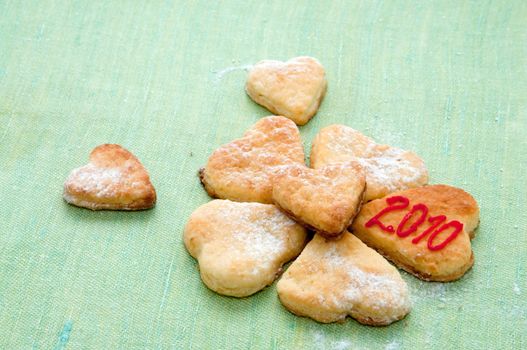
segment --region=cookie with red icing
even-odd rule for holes
[[[393,193],[383,198],[371,201],[363,206],[352,225],[355,235],[401,268],[424,280],[445,282],[459,279],[473,265],[474,259],[470,241],[479,222],[479,208],[475,199],[464,190],[446,185],[431,185]]]

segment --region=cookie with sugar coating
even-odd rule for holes
[[[316,169],[311,169],[303,165],[284,166],[276,175],[273,187],[273,199],[276,205],[297,221],[327,237],[335,237],[339,235],[350,225],[352,220],[359,210],[361,205],[366,187],[365,178],[362,168],[358,163],[343,163]]]
[[[230,296],[241,297],[247,296],[257,292],[273,282],[281,272],[282,265],[297,256],[305,246],[307,233],[305,229],[286,216],[275,205],[256,203],[242,203],[225,200],[213,200],[195,210],[190,217],[184,231],[184,243],[190,255],[198,260],[201,277],[206,286],[217,293]]]
[[[63,198],[70,204],[94,210],[140,210],[154,207],[156,200],[156,192],[150,181],[148,172],[136,157],[130,152],[119,145],[113,144],[103,144],[95,148],[90,155],[88,164],[73,170],[69,175],[64,184]]]
[[[474,259],[470,241],[479,222],[479,208],[474,198],[469,194],[461,189],[445,185],[430,185],[394,193],[386,197],[372,201],[364,205],[352,225],[355,235],[401,268],[423,280],[448,282],[460,278],[473,265]]]
[[[349,315],[364,324],[378,326],[387,325],[404,317],[411,309],[408,288],[396,268],[389,264],[381,255],[369,248],[357,238],[347,231],[338,239],[328,240],[317,234],[300,255],[290,266],[277,284],[279,299],[286,308],[296,315],[309,317],[319,322],[326,323],[342,321]]]
[[[357,161],[363,168],[366,174],[367,190],[365,196],[366,201],[382,197],[390,193],[427,184],[428,180],[428,171],[422,159],[418,157],[415,153],[386,145],[378,144],[372,139],[347,126],[341,125],[331,125],[320,130],[313,141],[311,155],[311,167],[318,168],[331,164],[335,164],[350,161]]]
[[[285,62],[272,60],[264,60],[254,65],[249,72],[246,84],[246,92],[255,102],[263,106],[273,113],[289,118],[299,125],[304,125],[315,115],[327,89],[327,82],[325,76],[325,70],[318,60],[311,57],[296,57]]]
[[[204,168],[200,170],[200,178],[207,192],[212,197],[243,202],[250,201],[265,203],[272,203],[272,181],[276,172],[281,166],[291,164],[304,164],[304,157],[303,146],[297,126],[287,118],[280,116],[270,116],[261,119],[255,124],[240,138],[222,146],[213,152]]]

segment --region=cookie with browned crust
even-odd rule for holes
[[[63,196],[68,203],[94,210],[140,210],[154,207],[156,200],[156,192],[150,181],[148,172],[136,157],[130,152],[119,145],[113,144],[103,144],[95,148],[90,155],[90,161],[87,165],[74,169],[65,181]]]
[[[287,118],[280,116],[270,116],[261,119],[254,125],[240,138],[222,146],[213,152],[206,165],[200,172],[200,177],[203,184],[210,196],[223,199],[228,199],[241,202],[250,201],[265,203],[272,203],[272,184],[275,174],[281,166],[292,164],[304,164],[304,155],[302,143],[297,126]]]
[[[381,255],[369,248],[357,238],[347,231],[338,239],[327,240],[317,234],[299,256],[290,266],[277,284],[277,289],[280,300],[285,307],[296,315],[309,317],[319,322],[328,323],[342,321],[349,315],[364,324],[378,326],[389,324],[404,317],[410,310],[410,302],[408,288],[396,268],[389,264]]]
[[[297,256],[304,247],[306,239],[306,230],[289,218],[273,205],[257,203],[242,203],[225,200],[214,200],[194,210],[184,230],[184,243],[189,253],[198,260],[201,277],[206,286],[217,293],[231,296],[242,297],[255,293],[273,282],[281,270],[282,265]]]
[[[249,72],[246,84],[246,92],[255,102],[263,106],[276,115],[282,115],[292,120],[299,125],[304,125],[315,115],[326,91],[327,85],[324,68],[319,61],[311,57],[297,57],[285,62],[270,60],[264,60],[254,65]]]
[[[372,139],[347,126],[341,125],[331,125],[320,130],[312,144],[311,159],[311,167],[318,168],[331,164],[353,161],[357,162],[363,167],[366,176],[367,188],[365,196],[366,201],[382,197],[390,193],[427,184],[428,180],[428,172],[423,160],[414,153],[394,147],[377,143]]]
[[[311,169],[302,165],[292,165],[283,167],[276,175],[273,188],[273,200],[278,206],[297,221],[327,237],[335,237],[339,235],[348,227],[360,208],[366,187],[365,178],[362,168],[358,163],[344,163],[332,165],[317,169]]]
[[[354,234],[369,246],[375,249],[399,267],[424,280],[445,282],[459,279],[473,265],[474,259],[470,241],[479,222],[479,206],[471,195],[461,189],[446,185],[432,185],[393,193],[383,198],[372,201],[364,205],[352,224]]]

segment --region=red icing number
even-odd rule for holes
[[[447,223],[442,226],[430,235],[427,244],[428,250],[435,251],[443,249],[446,245],[456,238],[459,233],[463,228],[463,224],[458,221],[454,220]],[[436,236],[441,232],[451,227],[455,228],[450,235],[442,242],[440,244],[434,245],[432,243]]]
[[[447,219],[445,215],[431,216],[426,220],[429,210],[425,204],[420,203],[413,206],[402,219],[399,223],[396,230],[392,225],[385,226],[380,219],[387,213],[392,211],[406,209],[410,204],[408,198],[401,196],[394,196],[386,199],[388,206],[383,209],[369,220],[366,222],[365,227],[369,228],[375,225],[379,226],[384,231],[390,233],[396,232],[398,237],[404,238],[417,231],[420,226],[426,221],[431,225],[420,234],[413,238],[411,242],[416,245],[422,239],[428,236],[427,248],[432,251],[437,251],[442,249],[458,236],[457,235],[463,230],[463,224],[456,220],[444,223]],[[440,233],[451,229],[451,234],[440,243],[434,244],[434,241]],[[407,227],[407,223],[414,216],[416,221]]]
[[[417,229],[425,220],[428,213],[428,208],[423,204],[415,204],[412,208],[403,218],[397,228],[397,235],[400,237],[406,237],[417,230]],[[407,230],[403,230],[405,224],[413,215],[416,211],[421,211],[421,215]]]
[[[394,231],[393,225],[385,226],[379,219],[388,212],[401,209],[405,209],[409,204],[409,200],[405,197],[399,196],[395,196],[386,199],[388,206],[382,210],[368,221],[365,225],[368,228],[374,225],[378,225],[382,230],[391,233],[395,232]],[[395,204],[399,202],[401,204]]]

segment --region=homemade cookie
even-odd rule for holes
[[[317,135],[312,143],[311,162],[311,167],[318,168],[328,165],[350,161],[357,161],[364,169],[366,176],[367,188],[365,196],[366,201],[382,197],[393,192],[424,185],[428,182],[428,172],[423,161],[415,153],[386,145],[377,144],[372,139],[349,127],[342,125],[331,125],[321,130]]]
[[[387,325],[404,317],[410,310],[410,303],[408,289],[396,268],[391,265],[381,256],[350,233],[346,232],[337,240],[327,240],[317,234],[308,244],[301,254],[291,265],[277,284],[278,295],[283,305],[296,315],[309,317],[320,322],[327,323],[344,320],[348,314],[361,323],[376,326]]]
[[[357,213],[361,205],[366,186],[363,170],[358,163],[345,163],[341,164],[331,165],[318,169],[310,169],[303,165],[284,166],[276,175],[273,190],[273,200],[280,208],[297,221],[327,237],[334,237],[339,235],[350,225],[353,218]]]
[[[281,270],[282,265],[297,256],[305,245],[306,237],[305,229],[286,216],[274,205],[255,203],[240,203],[227,200],[214,200],[200,207],[193,212],[184,230],[184,243],[189,253],[198,260],[201,277],[206,286],[218,293],[231,296],[242,297],[255,293],[273,282]]]
[[[473,197],[461,189],[445,185],[432,185],[391,194],[384,198],[372,201],[364,205],[352,225],[355,235],[401,268],[424,280],[445,282],[460,278],[473,264],[474,259],[470,241],[479,222],[479,208]]]
[[[261,119],[245,133],[243,137],[220,147],[211,155],[205,167],[200,170],[200,179],[210,196],[237,201],[252,201],[264,203],[272,203],[272,182],[274,175],[280,166],[291,164],[304,164],[304,152],[298,128],[293,122],[283,116],[270,116]]]
[[[305,125],[316,113],[320,103],[326,91],[327,85],[324,68],[316,59],[309,57],[296,57],[286,62],[267,60],[262,61],[253,66],[249,73],[246,84],[246,92],[255,102],[265,107],[273,113],[289,118],[299,125]]]
[[[119,145],[113,144],[103,144],[95,148],[91,153],[89,158],[90,162],[86,165],[75,169],[71,172],[64,184],[63,198],[70,204],[94,210],[106,209],[111,210],[140,210],[154,207],[156,200],[156,192],[151,182],[147,171],[134,155]]]

